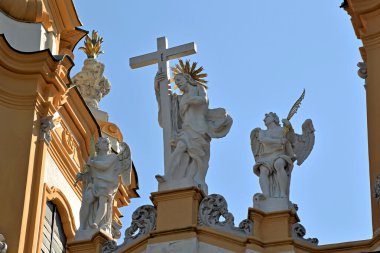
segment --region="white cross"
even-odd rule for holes
[[[169,60],[174,59],[193,54],[195,54],[197,50],[194,42],[170,48],[168,48],[168,42],[166,37],[157,38],[157,51],[139,56],[130,58],[130,67],[133,69],[142,67],[158,63],[158,71],[166,74],[167,80],[161,81],[159,85],[160,87],[161,115],[163,131],[164,151],[164,161],[165,175],[167,175],[169,171],[169,159],[171,152],[170,140],[171,136],[171,103],[170,99],[168,95],[169,92],[167,83],[170,78],[169,65]]]

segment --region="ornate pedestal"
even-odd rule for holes
[[[151,194],[151,199],[155,206],[157,210],[157,220],[156,231],[161,231],[185,228],[193,226],[197,226],[197,217],[199,204],[204,195],[202,191],[195,187],[190,187],[188,188],[178,189],[174,190],[157,192]]]
[[[102,253],[103,251],[102,249],[104,244],[108,241],[113,240],[109,236],[101,231],[97,232],[92,238],[88,240],[84,240],[76,241],[68,243],[68,248],[70,253]]]
[[[255,208],[249,208],[248,212],[248,216],[250,220],[254,221],[254,237],[260,241],[264,243],[272,244],[271,243],[276,244],[292,240],[292,225],[300,221],[298,215],[294,211],[288,210],[267,213]]]

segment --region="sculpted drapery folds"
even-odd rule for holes
[[[293,164],[297,159],[297,164],[301,165],[311,152],[314,144],[314,128],[311,120],[309,119],[304,122],[302,126],[303,134],[299,135],[295,133],[288,119],[282,119],[283,127],[280,125],[278,116],[275,113],[271,112],[265,115],[264,122],[267,128],[266,131],[256,127],[251,133],[251,145],[256,164],[252,167],[254,172],[259,177],[259,181],[263,197],[285,198],[289,198],[289,193],[291,174],[293,168]]]
[[[129,185],[131,169],[132,164],[130,150],[126,143],[121,143],[121,151],[118,155],[112,152],[111,147],[110,140],[107,138],[100,137],[96,145],[96,155],[92,158],[90,157],[86,164],[85,171],[77,175],[77,180],[83,182],[83,194],[82,203],[80,211],[80,226],[76,234],[76,239],[82,239],[90,236],[99,229],[101,229],[112,236],[112,204],[119,185],[119,175],[124,185]]]
[[[171,98],[171,120],[172,128],[171,139],[172,151],[170,156],[169,169],[169,173],[160,178],[161,180],[168,181],[180,180],[185,178],[191,180],[199,187],[207,192],[207,186],[205,179],[209,165],[210,153],[210,144],[211,138],[220,138],[225,136],[229,131],[232,124],[232,119],[223,108],[211,109],[207,108],[209,104],[206,87],[192,78],[190,74],[184,73],[179,73],[174,76],[175,83],[182,94],[178,95],[169,89],[169,95]],[[162,125],[161,118],[160,105],[159,82],[167,78],[165,74],[157,73],[155,80],[155,90],[159,108],[159,121],[161,127]]]

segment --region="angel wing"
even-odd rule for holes
[[[297,165],[301,165],[307,158],[311,152],[313,148],[315,139],[315,133],[314,135],[315,130],[311,119],[306,119],[302,126],[302,135],[296,134],[294,135],[296,136],[294,144],[294,153],[296,154],[297,160]]]
[[[260,143],[258,139],[259,133],[261,130],[260,128],[256,128],[252,130],[250,135],[251,143],[251,149],[254,156],[255,160],[256,161],[259,155],[260,147]]]
[[[132,182],[130,182],[131,172],[132,167],[131,152],[129,146],[124,142],[122,142],[121,145],[121,150],[118,155],[117,155],[120,162],[119,163],[119,168],[122,181],[122,182],[124,185],[128,185]]]

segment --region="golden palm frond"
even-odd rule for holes
[[[290,120],[296,113],[301,104],[301,103],[305,96],[305,89],[304,89],[301,95],[294,104],[290,110],[287,117],[287,120]]]
[[[88,58],[95,58],[99,55],[104,53],[101,49],[101,45],[103,42],[103,38],[99,36],[97,31],[93,30],[92,32],[92,36],[86,35],[85,41],[84,43],[84,47],[80,47],[79,50],[81,50],[86,54]]]
[[[197,62],[193,62],[190,67],[190,60],[186,60],[185,64],[180,58],[179,63],[174,66],[176,67],[171,67],[174,76],[181,73],[190,75],[193,80],[197,82],[197,84],[198,84],[207,88],[205,84],[209,83],[203,78],[207,77],[207,73],[200,73],[204,70],[202,66],[200,66],[197,70]]]
[[[301,103],[305,96],[305,89],[304,89],[301,95],[293,105],[290,110],[288,114],[287,118],[288,122],[297,112],[301,104]],[[286,136],[290,129],[290,125],[286,125],[283,129],[283,135]]]

